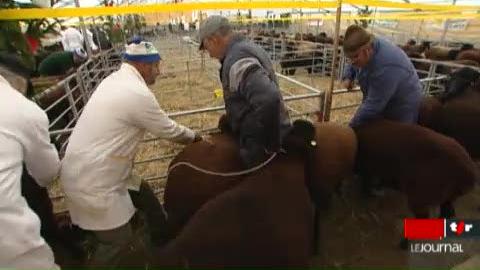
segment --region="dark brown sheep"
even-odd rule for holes
[[[265,169],[248,177],[236,186],[210,200],[201,207],[184,227],[180,234],[156,254],[157,262],[155,266],[186,267],[302,267],[308,266],[309,259],[312,252],[313,210],[303,179],[304,162],[301,157],[293,158],[289,156],[281,155],[271,163],[271,169]],[[198,188],[194,186],[189,186],[190,190]]]
[[[299,178],[297,179],[309,188],[312,198],[318,206],[325,206],[328,202],[331,194],[341,181],[352,174],[356,151],[356,138],[352,129],[329,123],[315,123],[315,137],[316,145],[310,153],[308,164],[302,171],[307,170],[307,179]],[[169,217],[169,222],[173,234],[177,233],[189,219],[204,203],[241,182],[245,176],[231,177],[213,176],[192,169],[186,166],[174,168],[169,174],[165,191],[165,208]],[[234,172],[243,170],[238,154],[238,147],[230,135],[224,134],[211,136],[210,142],[206,141],[187,146],[172,162],[172,165],[181,162],[189,162],[199,167],[217,172]],[[219,125],[222,130],[228,131],[221,118]]]
[[[466,50],[462,51],[457,55],[456,60],[472,60],[480,64],[480,49],[469,49],[471,50]]]
[[[451,137],[455,139],[464,146],[471,156],[475,159],[480,159],[480,123],[480,74],[468,68],[462,68],[451,75],[451,77],[448,83],[446,92],[438,98],[431,97],[423,99],[419,115],[419,124]]]
[[[441,206],[441,216],[450,217],[454,215],[453,203],[458,198],[472,189],[477,178],[476,165],[462,146],[454,140],[432,130],[416,125],[400,123],[384,120],[378,120],[355,129],[359,145],[357,158],[361,171],[380,178],[388,184],[402,191],[406,194],[409,207],[416,217],[421,218],[429,217],[429,210],[434,207]]]

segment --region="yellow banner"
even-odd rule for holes
[[[336,1],[303,1],[299,2],[291,1],[257,1],[253,2],[212,2],[190,3],[176,3],[159,4],[137,5],[106,7],[63,8],[47,9],[41,9],[37,8],[31,9],[6,9],[0,10],[0,20],[25,19],[30,19],[52,17],[67,17],[115,15],[143,13],[172,12],[181,12],[197,10],[217,10],[240,9],[280,9],[285,8],[289,9],[296,8],[334,8],[338,5]]]
[[[246,2],[243,1],[239,2],[219,2],[175,3],[138,5],[107,7],[60,8],[38,9],[6,9],[0,10],[0,20],[28,19],[32,19],[52,17],[77,17],[82,16],[86,17],[93,16],[152,13],[163,12],[183,12],[197,10],[217,10],[240,9],[275,9],[310,8],[314,9],[323,8],[335,8],[337,5],[337,1],[250,1]],[[366,5],[373,7],[401,8],[410,9],[456,11],[465,10],[479,10],[480,6],[453,6],[425,4],[417,4],[370,0],[345,0],[344,4]]]

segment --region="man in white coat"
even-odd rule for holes
[[[64,51],[75,51],[75,49],[80,48],[84,49],[84,38],[80,31],[73,27],[69,27],[67,28],[63,26],[62,25],[62,30],[61,34],[62,38],[61,41]]]
[[[142,139],[146,131],[165,139],[185,144],[202,139],[188,128],[178,124],[169,118],[159,105],[154,95],[147,86],[153,84],[159,73],[160,54],[150,42],[138,41],[126,46],[125,61],[117,72],[113,73],[104,79],[90,98],[71,135],[62,164],[61,177],[72,222],[85,230],[92,231],[100,243],[92,260],[92,265],[114,265],[118,263],[120,253],[132,240],[132,232],[129,221],[135,213],[135,202],[129,194],[128,189],[132,179],[132,166],[138,144]],[[139,196],[152,196],[153,192],[145,185],[140,186],[140,180],[133,186],[140,192]]]
[[[54,257],[51,249],[40,234],[40,219],[29,207],[26,200],[21,194],[21,178],[24,164],[29,172],[39,185],[45,187],[57,176],[60,168],[60,163],[57,151],[50,141],[48,130],[49,123],[46,113],[34,103],[25,98],[22,93],[26,91],[28,83],[27,79],[17,73],[0,60],[0,195],[0,268],[47,269],[58,269],[54,261]]]

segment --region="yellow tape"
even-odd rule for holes
[[[47,9],[6,9],[0,10],[0,20],[29,19],[52,17],[69,17],[115,15],[143,13],[170,12],[184,12],[196,10],[217,10],[240,9],[276,9],[309,8],[315,9],[322,8],[337,8],[337,1],[250,1],[248,2],[212,2],[190,3],[174,3],[124,6],[106,7],[65,8]],[[436,10],[448,10],[452,11],[467,10],[478,10],[480,6],[453,6],[422,4],[414,4],[372,0],[345,0],[345,4],[366,5],[373,7],[383,7],[413,9]]]
[[[30,19],[52,17],[68,17],[91,16],[114,15],[142,13],[171,12],[183,12],[197,10],[217,10],[240,9],[276,9],[285,8],[289,9],[294,8],[335,8],[338,4],[334,1],[304,1],[300,2],[290,1],[277,1],[273,2],[267,1],[258,1],[254,2],[213,2],[191,3],[178,3],[138,5],[107,7],[68,8],[44,9],[6,9],[0,10],[0,20],[25,19]]]

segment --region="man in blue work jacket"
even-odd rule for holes
[[[361,27],[357,25],[350,25],[346,31],[343,46],[344,52],[350,64],[346,69],[343,78],[343,85],[347,88],[352,88],[355,77],[358,81],[363,95],[363,99],[361,104],[350,123],[350,127],[357,127],[368,122],[368,121],[380,118],[406,123],[416,123],[420,104],[422,96],[421,88],[421,84],[416,71],[406,54],[397,46],[388,41],[374,36],[368,33]]]

